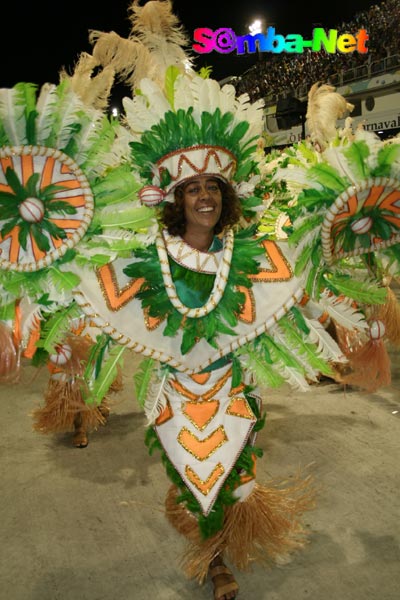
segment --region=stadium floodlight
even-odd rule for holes
[[[255,19],[251,25],[249,25],[249,30],[251,35],[255,35],[261,33],[262,31],[262,21],[259,19]]]

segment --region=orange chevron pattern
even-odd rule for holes
[[[120,288],[118,283],[116,274],[112,263],[108,263],[102,267],[98,268],[96,273],[99,284],[102,290],[104,299],[109,310],[115,312],[119,310],[133,299],[141,288],[144,278],[131,279],[124,287]],[[147,329],[152,330],[156,328],[163,320],[151,317],[145,313],[145,321]]]
[[[279,247],[275,242],[266,240],[263,244],[267,258],[271,265],[271,269],[260,269],[257,275],[249,275],[249,279],[254,282],[286,281],[291,279],[293,275],[290,265],[286,260]],[[238,290],[244,294],[245,298],[239,318],[244,322],[250,324],[254,322],[256,316],[254,296],[252,290],[239,285]]]
[[[261,243],[264,247],[266,256],[271,265],[271,269],[260,269],[258,274],[254,275],[249,275],[250,280],[254,282],[285,281],[289,280],[294,276],[290,266],[279,247],[274,241],[266,240]]]
[[[214,417],[218,411],[219,403],[216,399],[208,401],[186,402],[183,408],[182,412],[191,422],[196,428],[202,431]]]
[[[206,480],[201,479],[191,468],[190,466],[186,466],[185,471],[186,476],[191,483],[205,496],[207,496],[215,485],[223,475],[225,471],[223,465],[220,463],[218,463],[211,472],[209,476]]]
[[[205,400],[210,400],[225,384],[227,380],[231,377],[232,373],[232,369],[228,369],[225,374],[221,377],[209,391],[203,394],[197,394],[193,392],[184,386],[179,382],[175,380],[171,380],[171,384],[175,389],[178,393],[193,401],[197,400],[201,398]]]
[[[199,439],[196,435],[191,432],[185,427],[182,428],[178,436],[178,441],[186,451],[187,451],[200,461],[203,461],[207,459],[223,444],[228,441],[224,428],[222,425],[215,430],[204,440]]]
[[[116,311],[120,309],[131,300],[133,299],[139,290],[144,280],[143,278],[133,279],[126,284],[123,288],[119,288],[113,264],[109,263],[97,269],[97,276],[101,287],[103,291],[107,306],[112,311]]]

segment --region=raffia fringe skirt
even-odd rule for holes
[[[196,517],[181,504],[175,503],[179,492],[174,484],[169,490],[165,504],[167,518],[176,529],[187,538],[188,545],[181,560],[181,565],[188,577],[203,583],[207,575],[210,562],[218,554],[223,553],[224,557],[235,567],[240,570],[247,570],[255,563],[271,566],[287,560],[290,553],[303,547],[308,541],[308,532],[300,521],[304,512],[315,507],[316,492],[311,475],[303,479],[298,476],[288,481],[271,481],[267,487],[256,483],[250,495],[244,500],[226,508],[224,526],[216,535],[204,541],[201,537]]]

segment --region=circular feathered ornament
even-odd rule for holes
[[[148,185],[143,187],[138,193],[140,201],[144,205],[148,207],[153,207],[159,205],[164,199],[166,194],[162,189],[156,186],[152,185]]]
[[[386,248],[399,242],[400,238],[399,234],[400,220],[398,203],[400,198],[400,181],[396,178],[376,177],[367,179],[349,187],[341,193],[327,210],[321,228],[321,236],[323,255],[327,264],[331,264],[337,259],[361,254]]]
[[[3,197],[0,201],[0,206],[8,208],[0,213],[0,269],[23,272],[38,271],[50,265],[78,243],[85,234],[92,220],[94,209],[94,200],[90,185],[85,175],[77,163],[69,156],[58,149],[41,146],[3,146],[0,150],[0,176],[3,181],[2,188]]]

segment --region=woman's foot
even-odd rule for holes
[[[231,571],[224,563],[220,555],[219,555],[211,561],[209,568],[209,572],[214,588],[214,600],[232,600],[236,598],[239,590],[238,585]]]
[[[78,414],[74,421],[74,430],[75,428],[73,439],[73,445],[78,448],[85,448],[88,444],[88,439],[86,429],[82,424],[82,419],[80,414]]]

